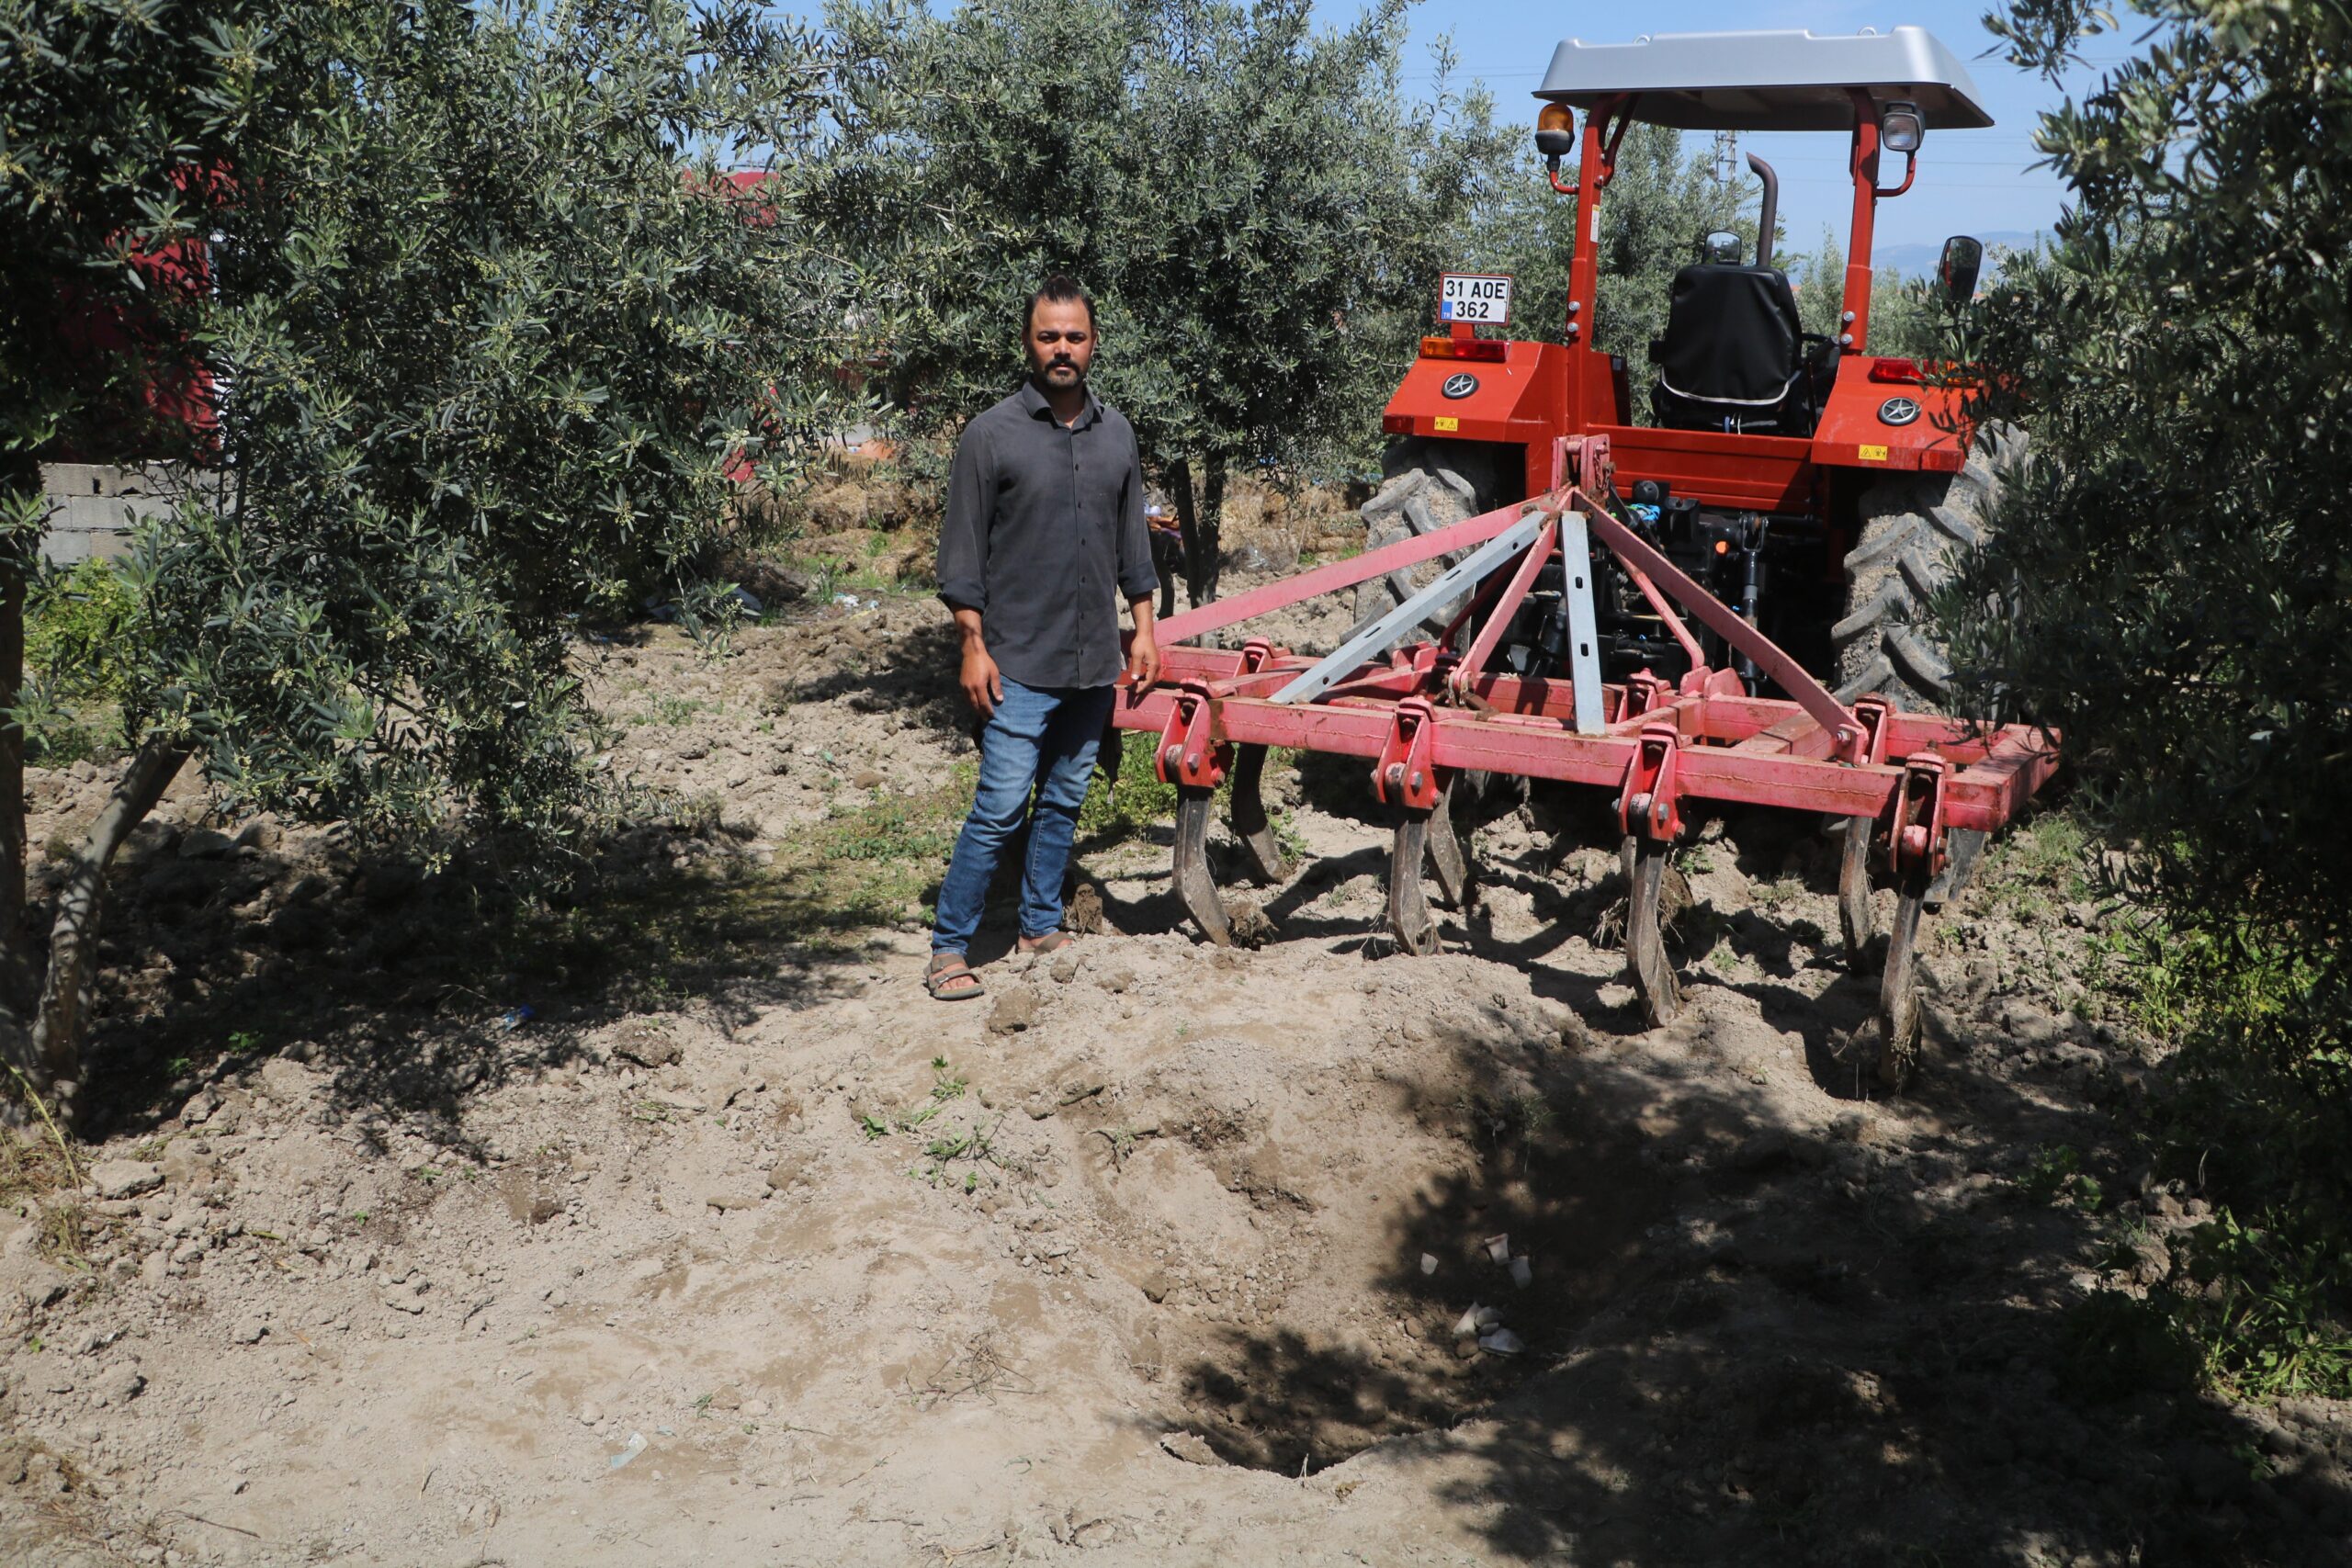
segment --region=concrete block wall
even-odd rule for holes
[[[42,548],[44,558],[62,566],[71,566],[89,558],[117,559],[127,553],[134,519],[170,510],[177,487],[188,482],[187,473],[159,465],[133,468],[82,464],[43,465],[43,488],[54,506]]]

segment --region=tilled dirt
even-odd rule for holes
[[[1009,929],[988,933],[983,1001],[931,1002],[913,908],[814,927],[788,897],[727,904],[848,807],[933,796],[967,753],[935,604],[896,601],[745,633],[740,656],[711,665],[666,631],[582,649],[607,711],[628,717],[614,765],[714,805],[718,831],[641,833],[614,908],[681,886],[705,899],[712,961],[663,987],[464,963],[419,924],[435,887],[358,862],[331,831],[199,823],[201,800],[175,795],[128,859],[101,1038],[160,1106],[86,1153],[88,1185],[0,1215],[1,1558],[12,1562],[391,1563],[2335,1563],[2352,1537],[2347,1413],[2310,1400],[2251,1410],[2109,1375],[2076,1329],[2093,1291],[2136,1292],[2169,1267],[2162,1238],[2200,1216],[2195,1194],[2143,1181],[2114,1126],[2154,1049],[2094,1019],[2097,910],[1990,879],[1935,925],[1927,1071],[1909,1095],[1886,1098],[1868,1071],[1871,987],[1837,952],[1833,840],[1761,815],[1710,825],[1681,861],[1694,897],[1673,938],[1690,1007],[1668,1028],[1645,1032],[1603,930],[1623,890],[1610,847],[1576,801],[1504,809],[1475,835],[1480,897],[1444,918],[1441,957],[1397,957],[1380,938],[1386,852],[1345,762],[1274,777],[1300,869],[1285,886],[1250,891],[1272,932],[1255,952],[1202,945],[1169,893],[1166,837],[1080,846],[1105,928],[1050,960],[1004,956]],[[96,808],[96,780],[38,776],[39,842]],[[61,1261],[40,1237],[64,1204],[83,1208],[81,1250]]]

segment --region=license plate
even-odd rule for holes
[[[1439,320],[1449,322],[1461,321],[1476,324],[1508,325],[1511,320],[1512,277],[1506,275],[1468,275],[1442,274]]]

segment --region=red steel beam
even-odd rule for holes
[[[1744,750],[1736,745],[1684,744],[1676,762],[1681,794],[1699,798],[1838,815],[1880,817],[1903,786],[1900,765],[1847,765],[1825,760]],[[1430,755],[1434,766],[1505,773],[1612,788],[1622,784],[1640,740],[1634,734],[1582,736],[1546,720],[1533,723],[1446,711],[1435,721]],[[1381,700],[1294,705],[1236,696],[1215,703],[1213,723],[1216,739],[1374,758],[1380,755],[1393,729],[1394,704]],[[2056,755],[2041,737],[2021,726],[2002,730],[1983,760],[1951,776],[1947,825],[1991,830],[2005,825],[2055,767]],[[1114,716],[1123,728],[1163,729],[1174,694],[1157,688]],[[1653,721],[1672,711],[1677,720],[1705,726],[1705,705],[1725,699],[1691,698],[1644,716]]]
[[[1505,532],[1521,519],[1526,503],[1515,502],[1473,518],[1385,546],[1178,614],[1157,624],[1157,638],[1164,645],[1177,643],[1327,592],[1349,587],[1396,570],[1481,544]],[[1544,498],[1543,505],[1556,512],[1557,495]]]

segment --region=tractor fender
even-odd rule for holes
[[[1964,459],[1973,428],[1962,412],[1968,387],[1925,385],[1912,360],[1869,355],[1847,355],[1838,363],[1837,378],[1811,441],[1811,461],[1817,467],[1851,470],[1959,472]],[[1930,375],[1943,367],[1929,367]]]
[[[1414,361],[1384,411],[1383,430],[1388,435],[1534,446],[1549,452],[1551,442],[1562,430],[1566,351],[1557,344],[1524,341],[1489,342],[1479,348],[1503,351],[1501,358],[1454,358],[1425,354]]]

